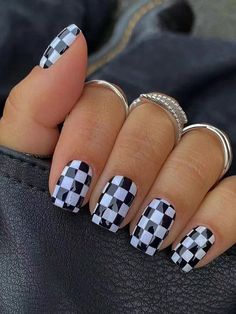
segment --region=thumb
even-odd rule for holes
[[[85,77],[87,66],[87,48],[86,41],[82,33],[76,25],[72,24],[64,29],[51,43],[44,53],[39,66],[35,67],[28,76],[13,88],[6,102],[2,118],[0,121],[0,145],[7,146],[16,150],[39,155],[47,155],[53,152],[59,136],[58,125],[64,121],[66,116],[71,110],[83,91]]]

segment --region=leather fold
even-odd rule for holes
[[[235,297],[236,259],[234,254],[223,254],[208,266],[199,270],[195,270],[187,275],[179,270],[170,260],[170,253],[168,249],[161,252],[152,257],[146,255],[130,246],[128,229],[122,229],[116,234],[110,233],[92,223],[90,215],[86,207],[77,215],[62,210],[52,205],[47,185],[50,166],[50,161],[35,158],[4,148],[0,147],[0,285],[0,312],[5,314],[12,313],[104,313],[197,313],[233,313],[235,309]]]

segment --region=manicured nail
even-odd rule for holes
[[[115,176],[107,183],[100,197],[96,206],[92,217],[92,221],[96,224],[101,226],[113,232],[117,232],[129,209],[134,199],[137,192],[137,188],[134,182],[128,178],[121,176]]]
[[[181,241],[174,249],[171,258],[173,262],[181,267],[184,272],[188,272],[193,269],[198,262],[206,255],[208,251],[215,242],[215,238],[213,233],[207,228],[203,226],[198,226],[190,231]]]
[[[92,171],[90,166],[86,163],[82,161],[77,160],[73,160],[64,168],[52,195],[52,200],[53,204],[59,207],[72,212],[77,213],[82,205],[85,197],[89,189],[92,177]]]
[[[135,228],[132,234],[130,243],[131,245],[149,255],[153,256],[160,247],[163,241],[168,234],[173,224],[175,217],[175,210],[172,205],[165,200],[157,198],[152,200],[150,204],[146,207]]]
[[[64,53],[72,44],[81,31],[75,24],[71,24],[60,32],[54,39],[45,51],[40,61],[40,66],[43,68],[48,68],[54,64]]]

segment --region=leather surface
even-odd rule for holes
[[[235,298],[236,286],[236,260],[233,250],[222,255],[207,267],[187,274],[180,271],[169,259],[169,251],[165,250],[151,258],[132,248],[129,244],[128,229],[120,230],[117,235],[109,233],[90,222],[91,216],[85,208],[79,215],[66,213],[52,205],[47,190],[48,177],[50,165],[47,161],[43,161],[14,152],[0,147],[0,276],[0,313],[8,314],[29,313],[73,313],[92,314],[102,313],[106,314],[139,313],[234,313],[236,306]]]

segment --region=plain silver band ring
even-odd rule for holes
[[[111,90],[121,99],[123,104],[125,108],[126,118],[129,112],[129,109],[127,99],[125,95],[121,89],[117,86],[116,85],[106,81],[102,80],[92,80],[85,83],[87,85],[100,85],[110,89]]]
[[[232,149],[229,137],[226,134],[226,133],[215,127],[209,124],[200,123],[198,124],[193,124],[188,126],[183,129],[183,135],[188,132],[192,130],[201,128],[206,129],[207,129],[212,132],[217,136],[221,143],[223,148],[224,158],[224,167],[219,179],[221,179],[229,169],[232,163],[233,157]]]
[[[184,125],[188,122],[187,117],[185,113],[177,101],[173,98],[169,96],[162,93],[152,92],[153,93],[142,94],[136,99],[131,103],[129,110],[130,112],[138,106],[142,104],[144,103],[142,102],[148,101],[152,103],[161,107],[169,116],[171,120],[174,125],[176,132],[176,144],[178,143],[181,138],[182,133]]]

